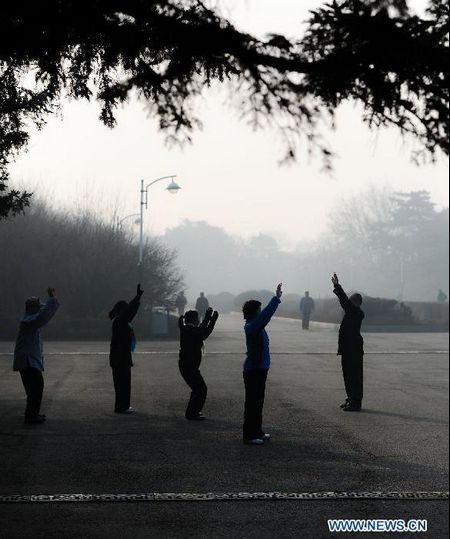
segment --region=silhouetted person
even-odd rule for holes
[[[361,411],[363,396],[363,372],[364,342],[361,333],[361,326],[364,319],[365,315],[361,308],[363,301],[361,294],[355,293],[349,299],[339,282],[338,276],[335,273],[332,279],[334,287],[334,292],[337,296],[345,313],[339,332],[339,344],[338,353],[342,358],[342,367],[347,397],[347,401],[340,407],[347,412],[357,412]]]
[[[30,297],[25,304],[25,312],[21,320],[15,347],[13,369],[20,373],[27,397],[27,403],[25,413],[25,424],[36,424],[43,423],[47,417],[40,413],[44,387],[44,380],[43,376],[44,368],[43,346],[40,331],[52,318],[60,305],[56,297],[56,289],[48,288],[48,301],[42,306],[38,297]]]
[[[183,378],[192,391],[185,415],[186,419],[193,421],[200,421],[205,419],[202,412],[207,396],[207,387],[200,371],[200,367],[203,355],[204,342],[212,333],[219,316],[218,312],[208,308],[205,314],[204,320],[200,323],[199,315],[197,311],[189,311],[183,316],[179,317],[180,341],[179,369]]]
[[[310,324],[311,315],[315,309],[315,304],[314,300],[310,296],[310,292],[306,291],[304,296],[301,300],[300,305],[300,310],[302,317],[302,328],[305,330],[309,330]]]
[[[113,379],[115,391],[115,412],[121,414],[131,414],[135,412],[130,403],[131,395],[131,368],[133,365],[132,354],[136,345],[136,339],[131,323],[139,310],[140,300],[144,292],[138,284],[136,296],[129,303],[125,301],[119,301],[109,313],[109,317],[112,321],[112,335],[110,347],[110,365],[112,369]]]
[[[187,300],[185,295],[184,292],[180,292],[180,293],[177,297],[175,302],[178,312],[179,316],[183,316],[184,315],[187,303]]]
[[[448,297],[442,289],[440,289],[438,295],[437,300],[439,303],[443,303],[447,302],[448,298]]]
[[[209,308],[210,307],[209,302],[204,293],[205,292],[201,292],[199,298],[197,299],[195,308],[199,314],[200,322],[205,318],[206,313]]]
[[[245,404],[244,414],[243,437],[244,443],[251,445],[263,445],[271,436],[263,431],[263,412],[266,383],[271,361],[270,355],[269,338],[265,328],[272,318],[281,302],[282,293],[282,284],[277,287],[276,294],[265,308],[261,311],[261,302],[254,300],[247,301],[243,307],[243,314],[246,322],[244,327],[246,338],[247,356],[244,364]]]

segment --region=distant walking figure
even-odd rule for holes
[[[180,292],[180,293],[177,297],[175,302],[178,312],[179,316],[183,316],[184,315],[187,303],[187,300],[185,295],[184,292]]]
[[[266,383],[271,362],[269,340],[266,328],[281,302],[283,292],[281,283],[277,288],[275,296],[262,311],[260,301],[250,300],[243,305],[243,314],[246,322],[244,328],[246,337],[247,355],[244,365],[245,403],[243,433],[243,442],[250,445],[263,445],[271,436],[263,431],[263,412]]]
[[[206,313],[209,308],[210,307],[209,302],[204,293],[205,292],[201,292],[199,298],[197,299],[195,308],[198,312],[200,320],[201,323],[205,317]]]
[[[200,323],[198,311],[189,311],[183,316],[179,317],[180,341],[179,369],[183,378],[192,391],[185,415],[186,419],[193,421],[200,421],[205,419],[202,412],[207,396],[207,386],[201,374],[200,369],[203,353],[204,341],[210,336],[213,331],[219,315],[217,311],[213,311],[212,307],[207,309],[204,320]]]
[[[363,396],[363,372],[364,342],[361,333],[361,326],[364,319],[365,315],[361,308],[363,301],[361,294],[355,293],[349,299],[339,282],[338,276],[335,273],[332,280],[334,287],[334,292],[337,296],[345,313],[339,332],[339,346],[338,353],[342,358],[342,367],[347,397],[346,402],[340,407],[347,412],[357,412],[361,411]]]
[[[139,310],[140,300],[144,292],[138,284],[136,296],[128,303],[125,301],[119,301],[109,313],[109,317],[112,321],[112,335],[110,347],[110,365],[112,369],[113,379],[115,391],[115,412],[119,414],[130,414],[134,413],[134,409],[130,406],[131,390],[131,367],[133,366],[132,355],[136,345],[136,339],[131,323]]]
[[[60,305],[56,297],[56,289],[48,288],[48,299],[45,305],[41,304],[38,297],[30,297],[25,304],[25,313],[21,320],[15,347],[13,369],[20,373],[27,397],[27,403],[25,413],[25,424],[36,424],[43,423],[47,417],[40,413],[44,387],[44,380],[43,376],[44,368],[43,346],[40,331],[52,318]]]
[[[303,330],[309,330],[310,324],[311,315],[315,309],[315,304],[314,300],[310,296],[310,292],[306,291],[304,296],[301,300],[300,305],[300,310],[302,317],[302,326]]]

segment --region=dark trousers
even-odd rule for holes
[[[359,353],[352,353],[342,355],[342,367],[346,391],[349,402],[353,405],[361,406],[363,398],[363,355]]]
[[[116,366],[112,367],[113,378],[115,391],[115,412],[122,413],[130,408],[131,390],[131,365],[124,365],[122,366]]]
[[[305,330],[309,330],[310,324],[310,317],[311,317],[310,313],[303,313],[302,316],[302,328]]]
[[[180,372],[185,382],[191,389],[191,394],[186,411],[185,415],[187,419],[195,419],[203,409],[207,398],[207,386],[203,378],[199,369],[193,368],[184,364],[179,361],[179,366]]]
[[[268,373],[268,369],[256,369],[245,373],[244,372],[245,395],[245,405],[244,416],[243,437],[245,441],[253,440],[261,437],[265,434],[262,429],[263,417],[263,409],[265,397],[265,390]]]
[[[27,395],[27,403],[25,413],[25,418],[34,418],[39,415],[41,406],[44,386],[44,381],[42,372],[40,370],[29,367],[28,368],[20,371],[21,378]]]

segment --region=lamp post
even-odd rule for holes
[[[399,297],[400,301],[404,301],[405,287],[405,258],[403,254],[401,254],[400,259],[400,293]]]
[[[171,194],[177,194],[181,188],[175,181],[177,175],[171,175],[158,178],[146,185],[145,180],[141,180],[140,199],[140,218],[139,222],[140,226],[139,251],[138,272],[139,278],[139,282],[142,282],[143,261],[144,251],[144,212],[148,207],[148,190],[157,183],[167,180],[171,180],[166,190]]]

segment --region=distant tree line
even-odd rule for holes
[[[325,245],[319,248],[314,257],[317,262],[325,257],[335,259],[340,272],[347,276],[352,287],[398,299],[409,299],[436,300],[440,288],[448,288],[449,270],[449,209],[437,210],[431,200],[430,195],[427,191],[405,192],[394,193],[387,191],[372,189],[364,194],[344,201],[333,214],[329,234],[325,241]]]
[[[49,204],[39,201],[26,214],[12,221],[1,222],[0,231],[0,281],[1,285],[0,320],[0,335],[2,330],[1,320],[17,319],[23,309],[24,300],[31,295],[41,295],[41,299],[45,300],[45,292],[48,285],[56,286],[63,305],[60,317],[78,324],[98,319],[107,320],[107,313],[114,303],[121,299],[130,299],[134,295],[138,274],[137,268],[138,248],[135,241],[126,231],[87,212],[80,214],[69,214],[52,210]],[[145,291],[143,314],[145,307],[154,305],[171,307],[182,283],[176,264],[176,254],[155,239],[146,243],[144,253],[143,287]]]
[[[212,293],[227,292],[238,294],[244,290],[269,289],[275,279],[284,280],[287,290],[300,293],[309,290],[317,297],[328,297],[331,293],[330,272],[339,271],[347,288],[357,289],[367,295],[403,300],[435,301],[441,288],[448,293],[449,267],[449,209],[437,210],[431,201],[428,192],[393,193],[387,190],[373,188],[355,197],[342,200],[332,213],[327,231],[313,243],[291,252],[282,251],[275,239],[266,235],[260,235],[245,241],[227,234],[224,230],[201,222],[188,222],[167,232],[163,240],[178,251],[178,259],[193,295],[201,290]]]

